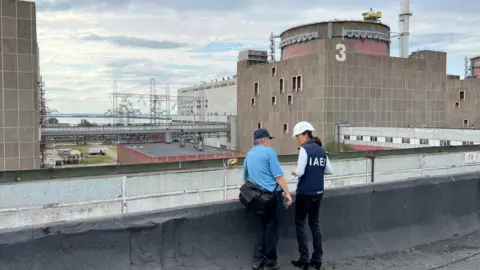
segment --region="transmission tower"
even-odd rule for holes
[[[464,62],[464,66],[465,64],[464,71],[464,78],[467,78],[471,76],[471,68],[470,59],[466,56],[465,55]]]
[[[166,118],[165,123],[169,123],[171,116],[171,108],[172,110],[170,103],[171,99],[170,92],[170,88],[168,83],[166,86],[166,110],[165,114]]]
[[[112,87],[112,93],[113,91],[112,99],[113,107],[113,111],[112,113],[114,118],[113,119],[114,125],[117,125],[118,123],[118,111],[117,104],[118,92],[117,83],[118,82],[114,81]]]

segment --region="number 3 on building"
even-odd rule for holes
[[[336,45],[336,49],[338,52],[335,56],[336,60],[342,62],[346,60],[346,46],[343,44],[340,43]]]

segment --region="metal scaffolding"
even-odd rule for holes
[[[39,111],[39,127],[44,128],[48,126],[48,115],[52,113],[58,113],[58,110],[53,110],[48,107],[45,92],[45,82],[41,75],[37,85],[39,93],[39,101],[38,105]],[[47,137],[40,133],[40,168],[44,168],[47,157],[47,148],[51,147],[51,141],[47,141]]]
[[[39,125],[41,128],[45,127],[46,123],[46,119],[47,111],[45,95],[45,83],[40,75],[40,79],[37,83],[40,98],[39,99]],[[42,167],[45,162],[46,156],[46,141],[45,136],[41,136],[40,141],[40,163]]]

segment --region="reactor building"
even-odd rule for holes
[[[480,56],[475,57],[471,58],[471,70],[472,76],[478,78],[476,79],[480,79]]]
[[[9,171],[35,169],[40,167],[39,110],[39,90],[38,77],[39,67],[36,25],[35,2],[15,0],[4,0],[0,2],[1,20],[1,40],[2,44],[1,57],[2,64],[1,73],[2,82],[0,85],[2,102],[0,111],[1,115],[0,146],[0,171]]]
[[[473,128],[478,129],[480,126],[480,56],[471,58],[467,64],[465,78],[461,80],[459,76],[449,76],[447,81],[446,114],[447,127],[452,128]]]
[[[252,130],[261,127],[267,128],[275,135],[274,145],[279,154],[296,154],[297,147],[291,137],[291,131],[295,123],[302,120],[311,122],[317,129],[316,133],[327,142],[338,140],[338,126],[348,123],[357,126],[402,127],[444,127],[446,121],[445,112],[446,80],[446,53],[434,51],[417,51],[406,57],[399,58],[390,56],[391,31],[389,26],[379,21],[381,14],[371,12],[364,15],[364,21],[342,21],[338,20],[301,25],[288,29],[279,35],[281,52],[281,60],[268,62],[268,52],[250,51],[240,53],[237,68],[238,99],[237,126],[237,144],[242,152],[247,151],[252,145]]]

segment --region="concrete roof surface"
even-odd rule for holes
[[[442,269],[468,270],[466,269],[476,270],[480,269],[480,232],[476,232],[471,234],[446,240],[419,246],[405,250],[396,252],[392,252],[370,256],[360,257],[338,261],[327,261],[324,269],[349,270],[354,270],[365,269],[374,270],[378,269],[405,270],[417,269],[430,270]]]

